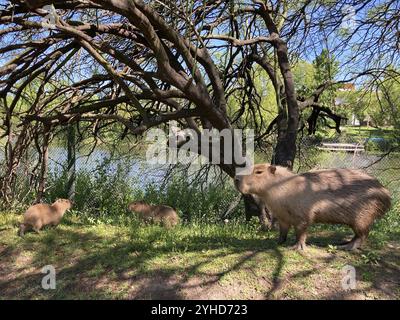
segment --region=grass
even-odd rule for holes
[[[387,217],[375,226],[365,250],[354,253],[341,251],[328,245],[351,235],[351,231],[343,227],[329,227],[314,226],[310,232],[308,250],[304,252],[293,251],[288,247],[294,240],[292,233],[288,246],[278,246],[276,242],[277,232],[260,232],[255,220],[246,225],[243,221],[231,221],[227,224],[193,222],[168,231],[157,226],[143,226],[135,220],[127,218],[111,224],[100,223],[90,224],[75,214],[68,214],[57,228],[44,229],[40,234],[30,233],[23,238],[17,236],[18,215],[13,213],[0,213],[0,298],[19,299],[180,299],[384,299],[399,299],[400,259],[400,226],[392,223],[399,220],[396,206]],[[41,268],[49,264],[55,267],[57,275],[57,286],[55,290],[45,290],[41,288]],[[357,286],[355,290],[347,291],[341,288],[342,268],[346,265],[355,266],[357,273]]]
[[[326,128],[322,128],[318,129],[316,135],[323,141],[330,141],[346,143],[365,143],[368,138],[383,138],[386,142],[391,142],[392,146],[396,147],[398,144],[398,131],[393,127],[388,127],[378,128],[363,126],[342,126],[341,129],[341,134],[337,134],[336,131],[330,130],[326,130]]]
[[[345,134],[353,137],[359,139],[363,139],[363,140],[370,137],[379,137],[387,139],[393,139],[395,132],[394,128],[390,127],[382,128],[378,128],[363,126],[345,126],[343,130]]]

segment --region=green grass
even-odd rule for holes
[[[364,144],[368,138],[376,137],[377,138],[383,138],[386,142],[390,142],[391,146],[394,147],[398,146],[398,128],[397,130],[393,127],[388,127],[378,128],[363,126],[342,126],[340,134],[333,130],[328,130],[325,128],[318,128],[316,135],[321,141],[331,141],[347,143],[360,143]]]
[[[343,129],[343,133],[350,136],[361,139],[365,139],[371,137],[378,137],[387,139],[391,139],[395,136],[395,132],[394,128],[390,127],[382,128],[378,128],[363,126],[345,126]]]
[[[338,250],[328,245],[351,235],[351,231],[343,227],[327,227],[315,226],[310,231],[308,251],[296,252],[288,247],[295,240],[292,233],[288,245],[278,246],[276,242],[277,231],[261,232],[255,220],[246,225],[242,220],[231,221],[227,224],[219,223],[192,222],[168,231],[158,226],[144,226],[133,219],[118,220],[110,224],[103,223],[89,224],[74,214],[67,214],[61,225],[56,228],[45,229],[38,234],[30,233],[23,238],[17,236],[18,215],[13,213],[0,213],[0,298],[23,299],[150,299],[154,298],[185,299],[192,298],[215,299],[263,299],[267,298],[288,299],[372,298],[400,298],[397,288],[400,271],[400,230],[397,205],[387,216],[374,227],[367,246],[362,252],[351,253]],[[341,288],[342,267],[349,264],[356,267],[358,280],[356,290],[346,291]],[[57,269],[57,290],[43,290],[40,285],[43,275],[40,271],[42,267],[51,264]]]

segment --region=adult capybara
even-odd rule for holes
[[[278,221],[280,228],[279,243],[285,243],[290,226],[295,227],[296,237],[296,249],[305,249],[306,233],[309,226],[314,223],[346,224],[352,228],[355,234],[352,240],[340,247],[349,251],[360,247],[367,237],[371,226],[375,219],[382,216],[390,209],[391,199],[389,191],[382,186],[379,181],[360,170],[342,169],[332,169],[312,171],[301,174],[296,174],[283,167],[266,164],[259,164],[252,167],[252,174],[234,177],[237,189],[244,194],[254,194],[260,198]]]
[[[128,208],[129,210],[138,214],[140,219],[148,223],[159,223],[165,227],[170,228],[176,226],[179,222],[179,217],[176,212],[172,207],[163,205],[152,205],[148,204],[143,201],[136,201],[129,204]]]
[[[31,229],[37,232],[43,227],[47,225],[51,225],[55,226],[59,224],[65,212],[72,207],[72,202],[67,199],[58,199],[52,205],[46,204],[37,204],[29,207],[25,213],[23,223],[20,224],[20,228],[19,232],[20,236],[23,236],[25,232]]]

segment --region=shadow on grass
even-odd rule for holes
[[[128,298],[183,299],[179,293],[182,288],[190,289],[190,287],[207,286],[217,282],[226,274],[239,268],[246,261],[257,255],[261,250],[265,250],[275,245],[273,240],[252,239],[244,240],[224,236],[218,237],[187,237],[177,243],[167,242],[159,246],[157,242],[166,232],[159,229],[147,234],[147,238],[135,237],[135,230],[131,230],[127,238],[122,239],[118,236],[102,237],[91,231],[80,232],[69,229],[44,230],[40,235],[30,234],[15,246],[10,246],[0,254],[3,262],[0,271],[0,290],[6,298],[48,298],[52,299],[73,298],[95,298],[126,297],[125,292],[129,291]],[[199,270],[214,260],[228,255],[244,253],[237,263],[223,272],[205,273]],[[199,253],[201,257],[186,265],[175,264],[152,268],[151,265],[156,258],[167,259],[169,254],[180,256],[179,252],[190,253]],[[57,269],[57,290],[44,291],[40,286],[41,280],[44,275],[40,273],[41,267],[51,264]],[[32,252],[23,265],[15,263],[25,251]],[[188,280],[193,276],[206,278],[197,284],[187,285]],[[211,252],[222,247],[225,253]],[[203,250],[210,250],[211,254],[201,255]],[[28,265],[34,272],[25,272]],[[119,288],[119,283],[124,283],[125,287]],[[116,291],[112,293],[108,292],[111,288]],[[108,287],[107,291],[103,291],[103,287]]]
[[[275,238],[262,239],[258,238],[242,239],[225,235],[197,236],[185,235],[176,241],[172,241],[174,234],[169,234],[159,228],[139,235],[140,229],[131,229],[125,234],[100,235],[94,230],[75,230],[69,227],[60,229],[44,231],[40,236],[33,234],[0,251],[0,290],[3,298],[46,299],[107,299],[111,298],[150,299],[218,298],[224,298],[226,288],[221,288],[216,285],[225,277],[239,270],[252,271],[249,262],[256,264],[262,259],[259,255],[267,252],[273,268],[264,271],[271,276],[271,281],[267,286],[264,297],[268,299],[278,298],[280,290],[291,280],[307,277],[321,271],[321,263],[329,263],[336,259],[336,255],[315,259],[305,256],[301,257],[311,265],[309,269],[282,274],[287,265],[285,248],[277,245]],[[383,270],[381,265],[359,265],[360,271],[382,276],[371,278],[372,287],[391,292],[390,282],[399,279],[399,268],[393,265],[394,261],[400,258],[388,250],[380,259],[388,264]],[[57,269],[57,290],[43,290],[40,285],[43,276],[40,272],[41,268],[49,263]],[[321,237],[311,236],[309,243],[323,245],[333,240],[325,235]],[[330,299],[339,297],[336,291],[320,297]],[[224,266],[216,268],[208,268],[215,261],[222,261]],[[342,239],[343,233],[337,236]],[[218,289],[223,292],[214,292]]]

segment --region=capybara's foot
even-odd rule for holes
[[[360,237],[354,237],[351,241],[346,244],[341,245],[337,246],[340,249],[348,251],[351,251],[359,249],[362,245],[364,241],[364,239]]]
[[[352,251],[356,250],[361,246],[357,246],[352,242],[350,242],[347,244],[337,246],[338,249],[341,249],[347,251]]]
[[[306,244],[303,242],[296,242],[296,244],[290,247],[293,250],[297,250],[301,251],[299,250],[304,251],[306,248]]]

